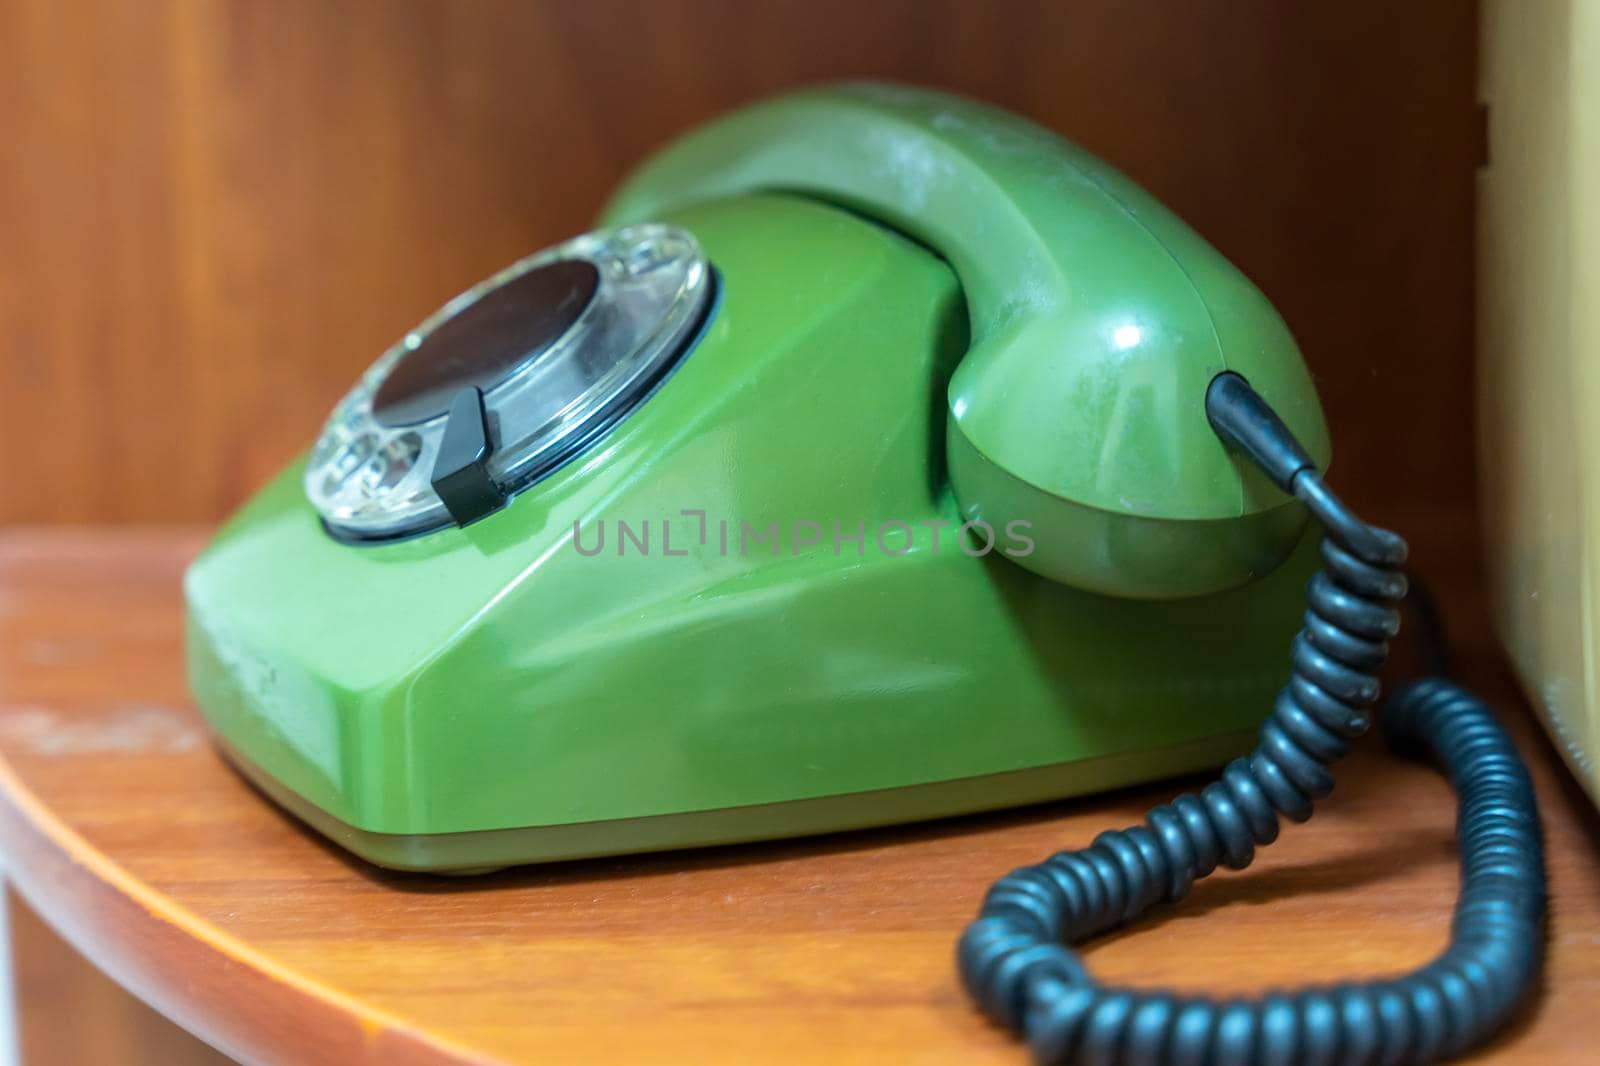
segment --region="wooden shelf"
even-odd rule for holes
[[[354,861],[296,825],[243,782],[216,755],[184,688],[180,572],[203,539],[198,531],[100,531],[89,529],[0,533],[0,838],[12,886],[95,965],[185,1028],[238,1059],[271,1063],[664,1062],[1028,1062],[1025,1050],[970,1009],[952,974],[953,942],[995,875],[1133,820],[1173,790],[1170,784],[1010,813],[820,839],[536,868],[469,880],[387,874]],[[1374,976],[1415,966],[1443,945],[1456,883],[1451,793],[1435,774],[1366,745],[1342,767],[1338,792],[1306,827],[1293,827],[1246,873],[1216,875],[1187,902],[1090,948],[1090,965],[1108,980],[1238,994],[1333,975]],[[1465,675],[1504,708],[1534,765],[1546,819],[1555,907],[1545,988],[1482,1061],[1547,1064],[1593,1062],[1600,988],[1600,839],[1595,814],[1564,774],[1482,635],[1469,640]]]

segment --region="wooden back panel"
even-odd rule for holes
[[[1026,114],[1109,158],[1168,201],[1253,277],[1283,311],[1307,350],[1334,427],[1338,482],[1369,507],[1409,500],[1454,505],[1472,495],[1469,447],[1473,173],[1481,142],[1473,86],[1475,10],[1455,0],[1288,5],[1265,0],[973,4],[964,0],[807,0],[793,3],[629,2],[473,3],[180,2],[7,0],[0,2],[0,131],[0,522],[139,522],[219,519],[311,438],[328,408],[366,362],[447,297],[519,255],[582,229],[626,168],[677,131],[729,107],[798,84],[842,77],[889,77],[972,94]]]

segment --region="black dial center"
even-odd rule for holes
[[[447,413],[453,397],[468,385],[487,393],[560,339],[585,311],[599,286],[597,267],[583,259],[558,260],[533,269],[488,292],[431,331],[418,346],[395,363],[372,397],[372,414],[379,423],[392,427],[417,424]]]

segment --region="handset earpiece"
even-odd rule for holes
[[[1227,369],[1242,374],[1272,403],[1318,463],[1325,466],[1330,448],[1320,409],[1294,338],[1263,295],[1213,247],[1129,179],[1058,136],[995,109],[935,92],[885,85],[844,85],[788,96],[738,111],[681,139],[639,169],[604,212],[608,225],[646,220],[688,203],[758,191],[782,191],[822,199],[873,217],[935,250],[953,266],[968,300],[972,344],[948,383],[948,477],[964,515],[1001,530],[1022,522],[1038,549],[1017,562],[1046,577],[1096,592],[1140,599],[1202,595],[1241,584],[1277,565],[1299,541],[1304,509],[1228,455],[1207,423],[1202,398],[1209,380]]]

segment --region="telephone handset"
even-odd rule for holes
[[[779,189],[852,209],[924,244],[950,264],[960,282],[970,322],[970,344],[948,383],[949,478],[965,513],[980,515],[996,528],[1021,518],[1038,531],[1037,547],[1021,564],[1053,580],[1111,595],[1168,599],[1219,591],[1276,568],[1297,542],[1305,512],[1250,467],[1229,459],[1193,398],[1223,369],[1241,373],[1271,402],[1320,464],[1330,452],[1320,408],[1292,335],[1262,294],[1211,246],[1132,181],[1068,142],[1004,112],[939,94],[888,85],[854,85],[785,97],[735,113],[683,137],[627,180],[604,215],[610,224],[649,220],[683,205]]]
[[[1391,735],[1432,752],[1462,793],[1463,884],[1449,951],[1415,975],[1229,1003],[1098,985],[1067,946],[1183,894],[1219,864],[1239,868],[1332,787],[1328,767],[1368,725],[1404,585],[1404,541],[1358,520],[1321,480],[1329,445],[1313,390],[1289,331],[1259,292],[1199,236],[1105,163],[1018,118],[937,93],[869,84],[816,90],[757,105],[695,131],[645,165],[617,194],[602,229],[516,263],[449,303],[388,350],[336,407],[315,447],[237,515],[189,571],[191,685],[231,759],[282,805],[361,856],[397,868],[457,870],[837,830],[1037,801],[1228,763],[1218,783],[1151,810],[1145,823],[1003,877],[960,944],[963,981],[989,1014],[1025,1034],[1041,1062],[1424,1062],[1474,1046],[1505,1019],[1538,968],[1545,895],[1538,823],[1527,772],[1485,707],[1440,679],[1406,687],[1383,715]],[[1276,691],[1285,646],[1292,676]]]

